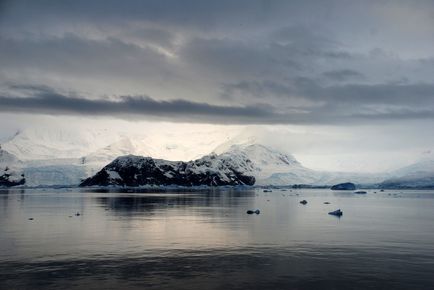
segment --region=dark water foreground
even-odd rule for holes
[[[49,189],[45,190],[0,191],[0,289],[370,289],[434,289],[434,191],[390,191],[358,195],[321,190],[275,191],[267,193],[257,190],[231,190],[192,192],[152,193],[114,192]],[[330,216],[328,212],[340,208],[345,212],[341,218]],[[246,209],[261,208],[261,215],[246,215]],[[309,203],[304,206],[298,202],[305,198]]]

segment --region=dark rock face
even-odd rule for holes
[[[12,154],[2,149],[0,144],[0,187],[9,187],[21,185],[25,184],[24,174],[20,166],[16,166],[20,161]]]
[[[253,185],[256,179],[248,173],[254,168],[251,161],[241,156],[218,155],[212,154],[197,160],[186,162],[177,162],[130,155],[117,158],[92,177],[88,178],[81,183],[80,186],[106,186],[110,185],[125,186],[160,185],[199,186],[204,185],[210,186],[234,185]]]
[[[348,182],[346,183],[342,183],[334,185],[331,188],[331,190],[355,190],[356,188],[355,184]]]
[[[25,184],[25,180],[24,175],[23,176],[22,174],[20,179],[11,178],[11,175],[8,173],[4,173],[4,174],[0,176],[0,187],[10,187],[14,186],[23,185]],[[6,170],[5,170],[6,172],[8,171]]]

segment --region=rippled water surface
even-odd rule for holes
[[[34,190],[0,190],[0,289],[260,289],[434,289],[434,191],[389,191],[375,193],[372,189],[365,195],[325,190],[274,190],[270,194],[258,190],[223,190],[188,192],[116,192],[69,189]],[[344,211],[340,219],[326,213],[339,208]],[[245,210],[254,208],[261,209],[260,215],[247,215]],[[299,204],[302,199],[307,199],[308,205]]]

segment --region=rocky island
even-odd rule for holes
[[[179,161],[170,161],[145,157],[130,155],[119,157],[99,171],[95,175],[84,180],[79,186],[141,186],[150,185],[167,186],[171,185],[182,186],[221,186],[254,185],[255,181],[255,177],[251,174],[253,167],[252,162],[243,154],[238,155],[237,158],[224,154],[218,155],[214,154],[210,154],[199,159],[187,162]]]

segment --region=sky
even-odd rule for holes
[[[50,126],[47,118],[57,125],[68,126],[72,123],[85,129],[90,126],[119,123],[158,127],[161,121],[172,123],[175,131],[179,123],[193,126],[240,126],[252,132],[266,132],[268,142],[293,153],[304,164],[313,168],[350,171],[381,171],[405,165],[427,156],[434,144],[431,132],[434,124],[434,1],[278,1],[232,0],[210,1],[199,0],[171,1],[42,1],[0,0],[0,140],[5,140],[17,130],[30,126]]]

